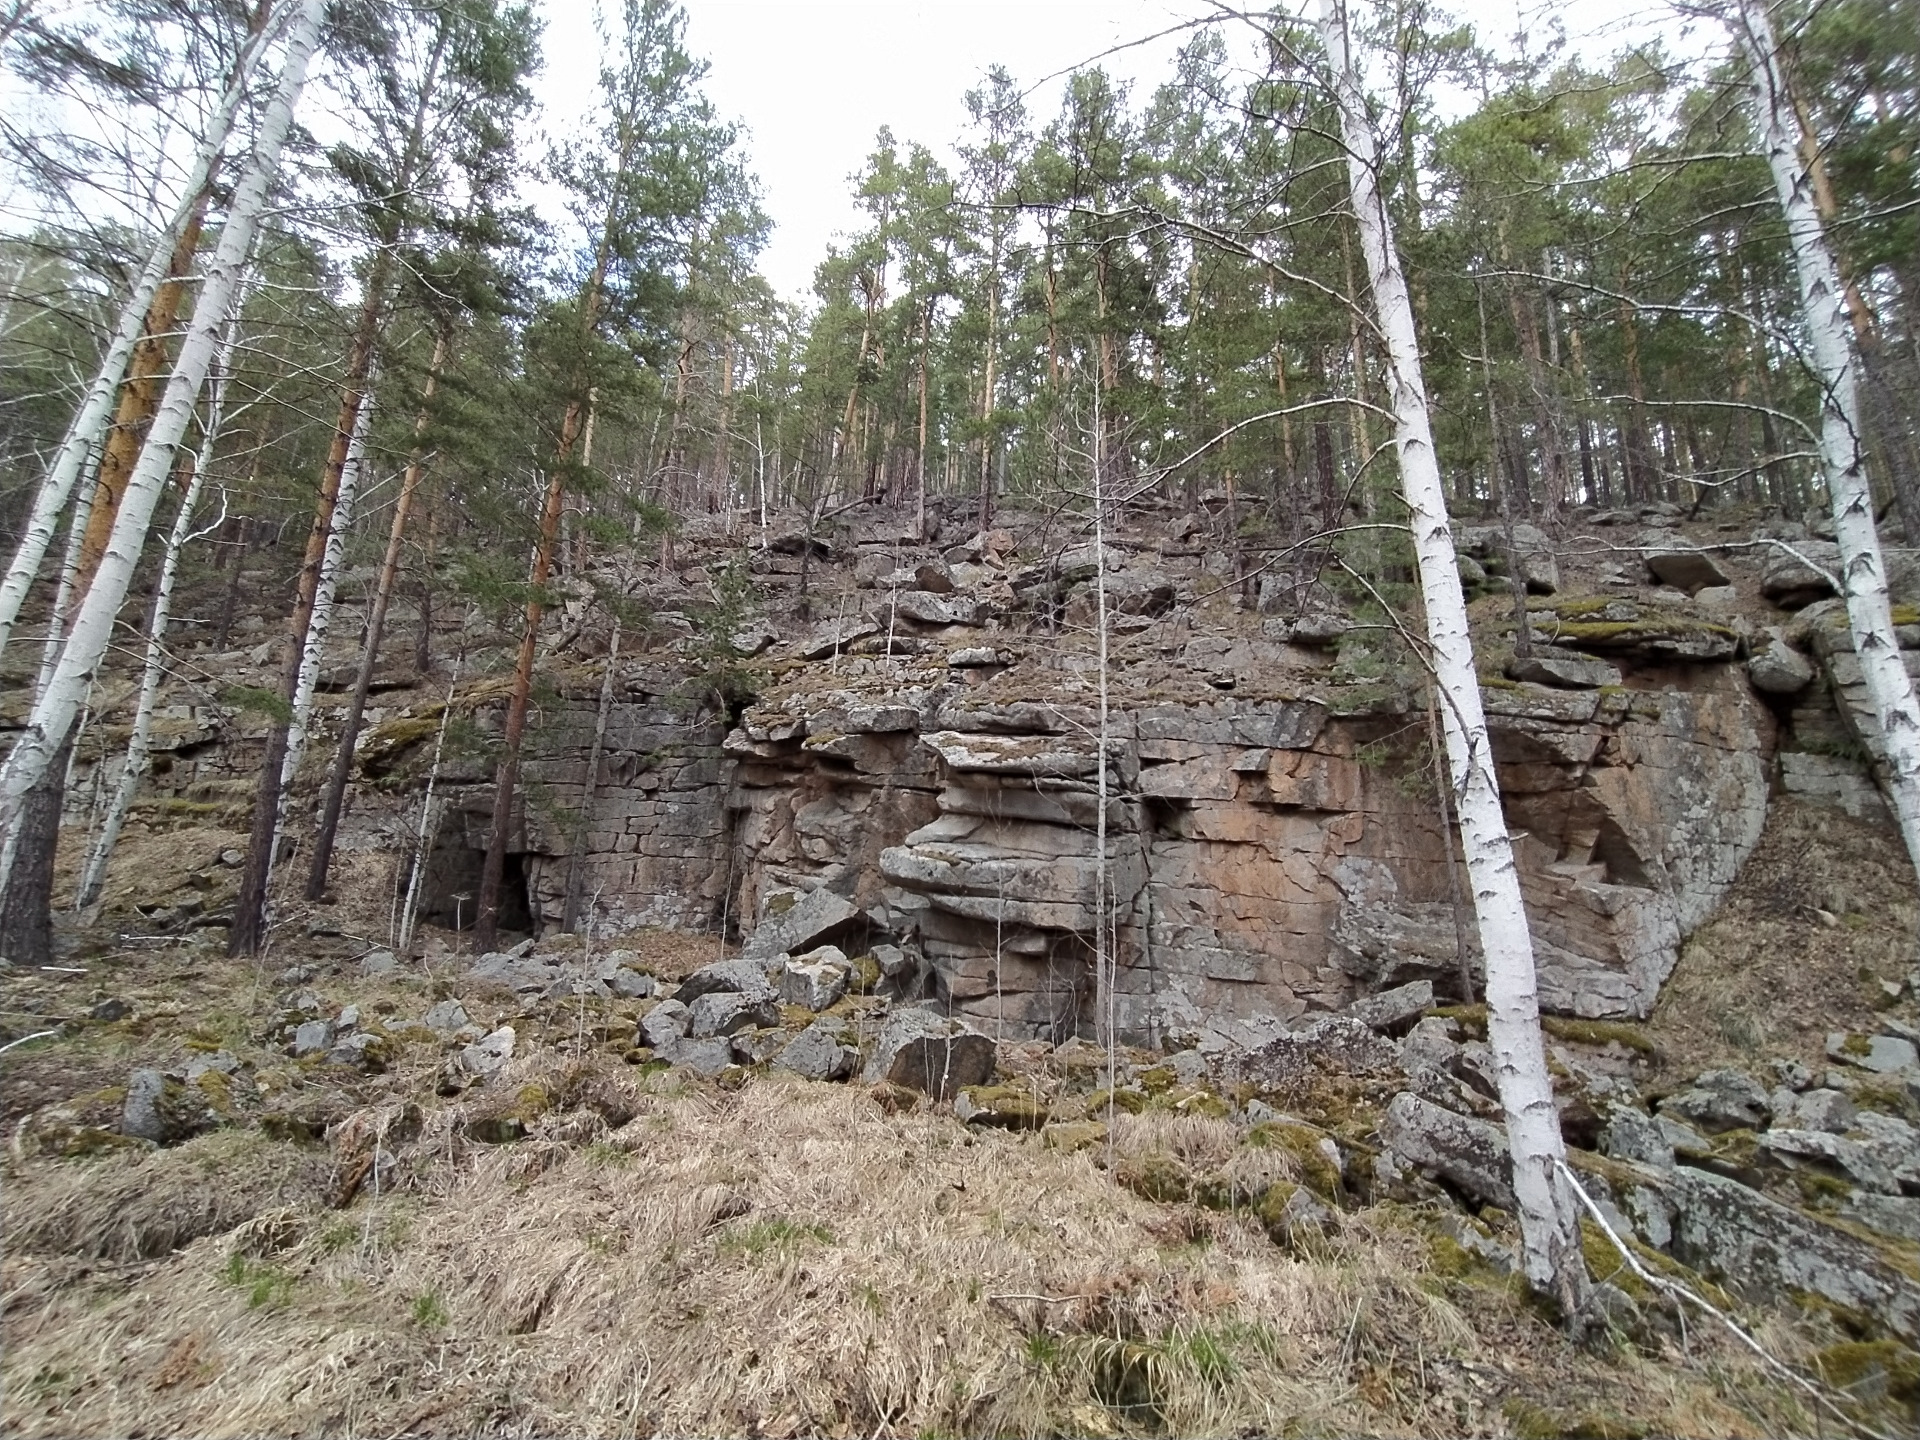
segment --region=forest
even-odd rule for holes
[[[857,222],[817,259],[810,297],[782,296],[760,269],[774,227],[746,129],[714,103],[676,0],[611,0],[597,12],[587,120],[557,127],[542,107],[547,12],[520,0],[18,0],[0,9],[0,977],[0,1055],[31,1043],[12,1159],[42,1195],[109,1196],[56,1168],[105,1146],[130,1168],[230,1132],[333,1148],[330,1209],[539,1177],[439,1155],[552,1143],[555,1166],[628,1163],[636,1115],[728,1117],[780,1073],[873,1086],[858,1123],[1030,1136],[1056,1166],[1083,1149],[1135,1200],[1235,1221],[1392,1308],[1394,1205],[1447,1212],[1428,1266],[1496,1264],[1574,1346],[1608,1334],[1692,1375],[1705,1434],[1904,1423],[1920,1400],[1920,1103],[1911,916],[1920,856],[1920,569],[1920,11],[1902,0],[1676,2],[1664,36],[1608,52],[1554,23],[1487,36],[1426,0],[1322,0],[1308,11],[1195,6],[1155,84],[1124,80],[1114,53],[1041,78],[1010,53],[967,88],[960,134],[878,134],[846,178]],[[848,1428],[1115,1434],[1276,1424],[1293,1398],[1215,1404],[1236,1364],[1279,1385],[1275,1345],[1213,1364],[1169,1309],[1112,1321],[1123,1285],[1054,1298],[1038,1272],[1007,1294],[1040,1388],[820,1402]],[[216,1078],[107,990],[77,1019],[57,977],[112,976],[147,944],[176,948],[248,1017],[179,1042],[232,1062]],[[1394,1351],[1337,1423],[1489,1433],[1653,1433],[1404,1399]],[[718,1266],[839,1242],[824,1222],[743,1221],[706,1150],[681,1156]],[[264,1187],[139,1255],[221,1242],[250,1308],[284,1307]],[[814,1434],[811,1410],[767,1431],[719,1397],[651,1424]],[[1771,974],[1792,998],[1731,1014],[1702,977],[1710,960],[1743,996]],[[1758,1370],[1689,1370],[1688,1315]],[[396,977],[376,1022],[309,989]],[[1284,1149],[1284,1178],[1249,1180],[1207,1146]],[[51,1055],[92,1024],[127,1027],[65,1079]],[[1815,1335],[1739,1311],[1743,1270]],[[65,1374],[49,1358],[26,1384],[57,1427]],[[441,1288],[407,1300],[422,1335],[450,1325]],[[7,1225],[62,1254],[42,1199]],[[288,1119],[302,1087],[339,1092],[319,1119]],[[355,1262],[385,1284],[370,1209]],[[1360,1371],[1353,1331],[1312,1363]],[[1501,1280],[1472,1301],[1517,1325]],[[1046,1309],[1073,1302],[1066,1361]]]

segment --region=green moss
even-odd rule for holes
[[[853,994],[866,995],[871,994],[877,989],[883,973],[876,958],[870,953],[850,959],[849,989]]]
[[[1594,1280],[1613,1284],[1637,1303],[1666,1302],[1663,1294],[1640,1278],[1621,1256],[1619,1251],[1597,1224],[1584,1219],[1581,1223],[1582,1254]],[[1659,1278],[1684,1286],[1724,1311],[1737,1308],[1735,1300],[1722,1289],[1678,1261],[1629,1237],[1623,1237],[1641,1268]]]
[[[1920,608],[1910,604],[1896,604],[1891,607],[1891,621],[1896,626],[1905,626],[1920,625]]]
[[[1155,1101],[1156,1108],[1163,1108],[1187,1115],[1201,1115],[1218,1119],[1228,1118],[1232,1112],[1232,1105],[1221,1096],[1205,1089],[1185,1089],[1169,1092]]]
[[[1842,1053],[1854,1057],[1864,1057],[1870,1055],[1872,1047],[1870,1039],[1862,1034],[1850,1033],[1842,1042],[1840,1048]]]
[[[1454,1021],[1474,1038],[1482,1040],[1487,1039],[1487,1006],[1477,1004],[1434,1007],[1427,1010],[1425,1015]]]
[[[1194,1192],[1193,1179],[1185,1167],[1170,1156],[1155,1154],[1127,1158],[1118,1165],[1116,1178],[1123,1187],[1144,1198],[1159,1203],[1183,1203],[1192,1199]]]
[[[1814,1357],[1814,1366],[1829,1385],[1858,1392],[1880,1385],[1890,1397],[1912,1403],[1920,1403],[1920,1354],[1893,1340],[1845,1342],[1821,1349]]]
[[[973,1113],[968,1116],[966,1123],[1013,1130],[1040,1130],[1051,1117],[1047,1108],[1026,1086],[1011,1084],[967,1087],[961,1092],[973,1106]]]
[[[1087,1098],[1087,1112],[1089,1116],[1103,1116],[1110,1108],[1132,1114],[1139,1114],[1147,1108],[1149,1097],[1142,1091],[1128,1087],[1117,1087],[1111,1090],[1103,1089],[1094,1092]]]
[[[1557,600],[1547,612],[1564,619],[1570,619],[1603,613],[1609,606],[1619,602],[1613,596],[1584,596]]]
[[[1541,1024],[1547,1034],[1569,1042],[1602,1047],[1611,1043],[1650,1057],[1657,1055],[1657,1046],[1643,1026],[1624,1022],[1587,1020],[1548,1015],[1542,1017]]]
[[[1277,1121],[1256,1125],[1247,1135],[1247,1143],[1257,1148],[1278,1150],[1287,1154],[1294,1162],[1301,1180],[1308,1188],[1327,1202],[1337,1205],[1341,1203],[1344,1187],[1338,1166],[1320,1148],[1320,1141],[1330,1138],[1323,1132],[1308,1126]]]
[[[1151,1095],[1160,1095],[1173,1088],[1179,1078],[1171,1065],[1161,1064],[1150,1067],[1139,1072],[1136,1077],[1136,1084]]]
[[[210,1110],[223,1122],[235,1124],[241,1117],[241,1110],[235,1098],[231,1077],[217,1070],[209,1070],[196,1077],[194,1083]]]

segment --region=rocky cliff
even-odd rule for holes
[[[688,533],[674,563],[627,582],[654,614],[647,649],[621,666],[603,717],[591,608],[576,603],[546,666],[551,691],[533,717],[527,805],[511,864],[529,928],[559,925],[569,905],[607,933],[643,923],[749,933],[811,892],[841,896],[845,913],[812,939],[896,944],[905,958],[895,989],[928,995],[1004,1037],[1090,1034],[1105,995],[1121,1034],[1159,1044],[1222,1027],[1244,1034],[1344,1006],[1361,993],[1420,977],[1457,992],[1474,963],[1471,917],[1433,769],[1428,695],[1395,620],[1335,569],[1232,553],[1206,511],[1138,521],[1096,554],[1034,518],[945,547],[917,544],[889,517],[836,532]],[[1823,598],[1819,542],[1792,525],[1702,528],[1657,511],[1580,517],[1569,536],[1465,530],[1462,538],[1495,751],[1534,926],[1546,1007],[1580,1017],[1645,1017],[1687,936],[1708,919],[1763,830],[1770,794],[1795,793],[1875,816],[1861,697],[1837,601]],[[370,732],[348,844],[403,850],[440,701],[400,692]],[[453,924],[474,888],[489,796],[483,747],[445,763],[426,913]],[[246,769],[242,722],[197,732],[181,793]],[[716,603],[724,565],[748,566],[757,605],[731,611]],[[497,713],[497,686],[464,687],[454,705],[485,729]],[[1104,687],[1091,622],[1102,589],[1111,624]]]

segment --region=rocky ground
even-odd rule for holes
[[[1912,990],[1843,997],[1800,1018],[1854,1028],[1775,1054],[1736,1026],[1701,1045],[1693,1025],[1549,1022],[1576,1171],[1655,1284],[1630,1270],[1598,1225],[1587,1230],[1589,1262],[1608,1284],[1606,1324],[1577,1344],[1520,1291],[1479,1016],[1410,986],[1251,1051],[1212,1047],[1166,1054],[991,1039],[889,994],[896,957],[813,943],[835,918],[821,903],[723,955],[712,938],[645,933],[597,944],[561,939],[476,960],[435,934],[412,961],[352,936],[380,925],[379,907],[343,900],[260,966],[226,961],[210,943],[115,949],[3,982],[9,1032],[53,1031],[0,1057],[5,1130],[5,1392],[9,1431],[25,1435],[764,1433],[1771,1435],[1860,1427],[1891,1435],[1914,1423],[1920,1191]],[[1771,1371],[1713,1321],[1655,1288],[1670,1279],[1724,1308],[1824,1398]],[[176,831],[188,874],[220,866],[220,831]],[[1771,884],[1763,867],[1729,914],[1764,913]],[[1820,915],[1776,920],[1829,931]]]

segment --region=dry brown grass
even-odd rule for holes
[[[1629,1415],[1660,1430],[1709,1435],[1765,1434],[1774,1397],[1756,1384],[1745,1414],[1725,1397],[1752,1383],[1748,1366],[1696,1337],[1696,1356],[1726,1370],[1721,1381],[1634,1355],[1577,1352],[1493,1277],[1463,1284],[1432,1278],[1422,1230],[1388,1208],[1350,1218],[1312,1261],[1288,1257],[1247,1217],[1151,1203],[1112,1183],[1100,1148],[1063,1156],[1031,1137],[969,1132],[942,1114],[887,1115],[861,1090],[766,1077],[732,1093],[612,1068],[573,1086],[588,1101],[615,1086],[635,1118],[614,1130],[596,1109],[555,1110],[521,1144],[489,1148],[463,1139],[466,1104],[431,1110],[415,1140],[390,1108],[340,1127],[338,1151],[366,1150],[384,1124],[400,1163],[347,1212],[259,1188],[286,1147],[216,1136],[137,1164],[34,1162],[10,1186],[4,1375],[7,1428],[13,1434],[992,1435],[1507,1433],[1502,1407],[1518,1395],[1574,1413]],[[148,1203],[116,1186],[162,1172],[245,1193],[254,1218],[146,1268],[76,1267],[89,1225],[113,1233],[113,1212]],[[1200,1168],[1234,1164],[1240,1145],[1229,1123],[1149,1113],[1116,1128],[1116,1160],[1158,1153]],[[518,1063],[499,1088],[565,1090],[552,1059]],[[312,1184],[313,1152],[292,1152],[288,1191]]]
[[[1911,870],[1897,836],[1889,827],[1851,819],[1839,811],[1779,797],[1773,802],[1765,832],[1716,917],[1690,939],[1656,1009],[1650,1028],[1671,1077],[1681,1078],[1713,1065],[1754,1066],[1767,1057],[1791,1057],[1824,1067],[1824,1036],[1831,1031],[1872,1026],[1875,981],[1903,979],[1917,965],[1913,937],[1920,927]]]

